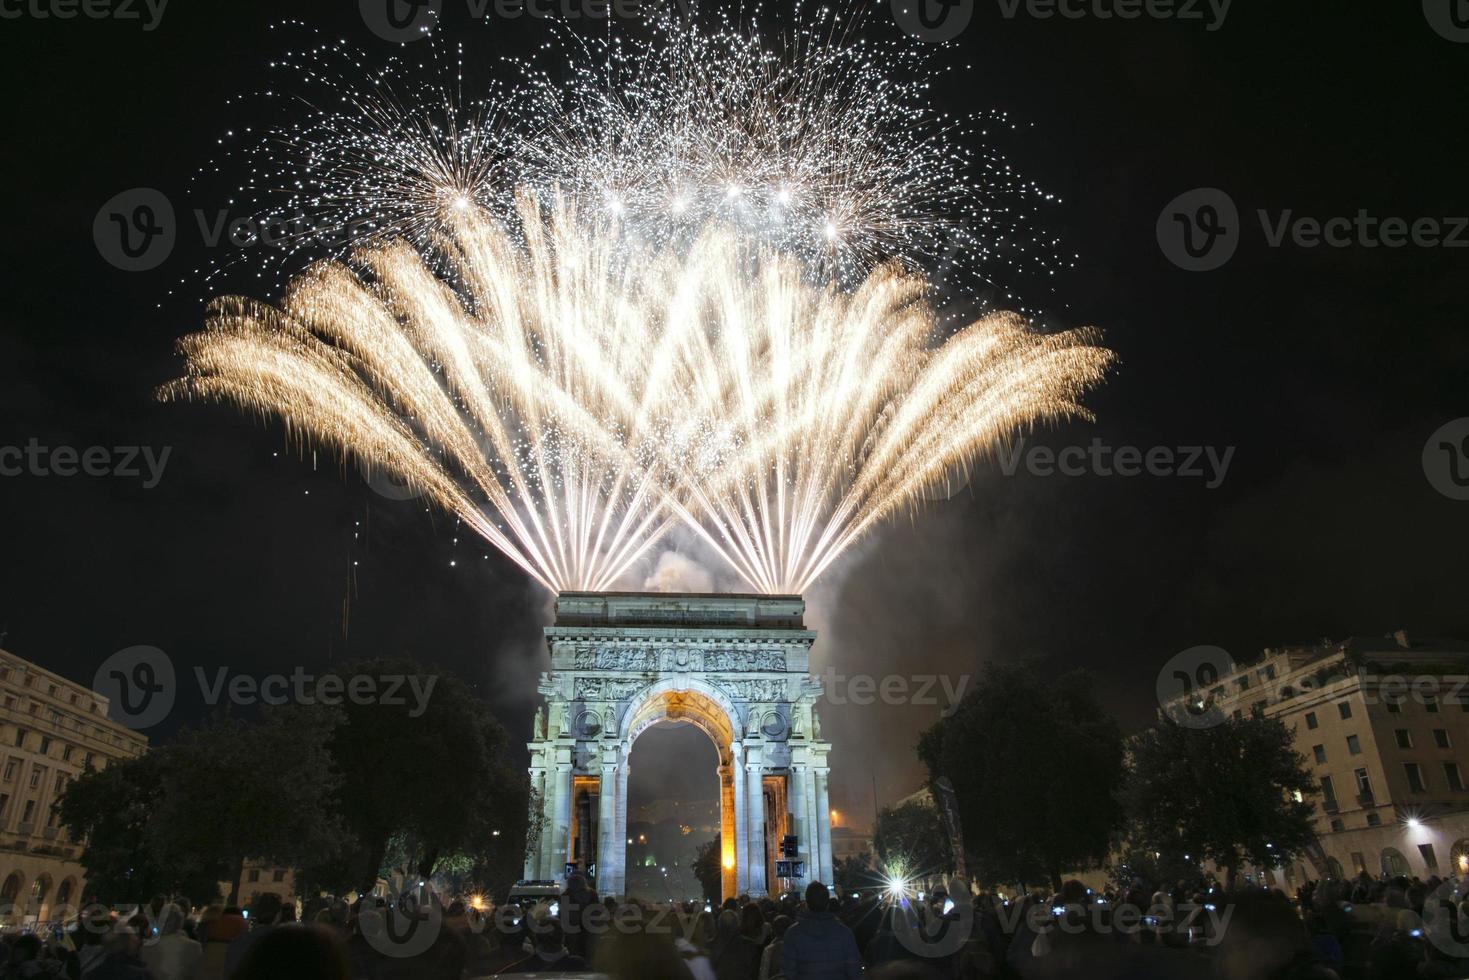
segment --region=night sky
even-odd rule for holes
[[[1200,478],[1007,475],[987,463],[964,491],[872,536],[809,594],[818,669],[959,678],[989,661],[1029,656],[1094,670],[1098,694],[1129,728],[1148,719],[1159,667],[1184,647],[1216,643],[1242,659],[1270,645],[1393,631],[1469,637],[1463,557],[1469,550],[1469,504],[1436,491],[1421,463],[1425,442],[1442,424],[1467,415],[1469,229],[1456,247],[1271,247],[1257,215],[1437,218],[1469,215],[1469,144],[1462,102],[1469,50],[1432,30],[1418,3],[1236,2],[1217,31],[1198,21],[1034,18],[987,0],[946,57],[973,67],[934,97],[953,111],[1005,110],[1021,127],[997,143],[1023,173],[1061,198],[1041,219],[1079,259],[1042,297],[1050,323],[1098,325],[1121,366],[1087,402],[1099,418],[1031,436],[1027,444],[1235,448],[1223,483],[1210,490]],[[171,2],[153,31],[132,20],[0,18],[6,121],[0,147],[7,201],[0,300],[0,445],[171,447],[159,485],[128,477],[0,477],[0,631],[5,649],[86,683],[111,652],[139,643],[163,648],[187,676],[195,666],[260,674],[378,655],[411,655],[459,674],[476,687],[518,740],[528,733],[550,597],[447,517],[373,494],[354,469],[290,451],[279,427],[222,407],[156,403],[151,392],[183,369],[173,342],[200,325],[206,290],[188,276],[210,256],[191,215],[226,205],[188,182],[239,119],[225,101],[261,85],[287,41],[270,24],[299,16],[384,57],[392,47],[366,30],[354,4]],[[921,775],[910,746],[937,708],[845,705],[823,709],[823,733],[833,741],[833,807],[870,812],[872,780],[883,804],[917,789]],[[92,239],[93,217],[113,194],[142,185],[163,191],[183,219],[176,249],[158,270],[130,274],[105,263]],[[1165,257],[1154,229],[1165,204],[1199,186],[1225,190],[1241,213],[1238,251],[1222,269],[1184,272]],[[530,50],[544,25],[471,22],[463,2],[447,1],[443,33],[483,57]],[[205,714],[203,700],[189,692],[155,738]],[[670,772],[669,792],[684,791],[676,761],[642,753],[633,768]],[[890,31],[885,3],[870,17]]]

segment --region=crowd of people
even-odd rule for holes
[[[1469,941],[1457,940],[1469,903],[1458,906],[1456,882],[1399,878],[1309,881],[1292,900],[1279,890],[1248,888],[1226,896],[1217,885],[1152,887],[1137,879],[1128,888],[1095,892],[1072,880],[1057,893],[1003,897],[974,891],[956,881],[924,891],[894,886],[835,896],[820,882],[777,898],[730,898],[721,903],[654,903],[598,897],[583,877],[573,874],[563,892],[522,906],[475,899],[444,904],[427,891],[393,906],[373,897],[353,903],[321,897],[298,907],[272,894],[259,895],[247,908],[215,905],[197,909],[161,898],[127,916],[93,906],[63,928],[8,936],[0,946],[0,979],[61,976],[75,980],[447,980],[521,974],[597,974],[617,980],[854,980],[860,975],[897,980],[1043,980],[1066,977],[1139,980],[1210,976],[1228,980],[1441,980],[1469,976]]]

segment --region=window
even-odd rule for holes
[[[1410,749],[1413,747],[1410,730],[1404,729],[1395,729],[1395,736],[1397,746],[1402,749]]]
[[[1337,704],[1338,707],[1340,718],[1344,720],[1350,719],[1352,716],[1352,708],[1350,703],[1344,701]]]
[[[53,740],[48,736],[42,736],[40,740],[40,746],[39,750],[43,755],[48,753]]]
[[[15,746],[23,748],[25,743],[26,730],[22,728],[18,728],[16,732],[14,742]]]
[[[68,784],[69,778],[68,773],[58,773],[56,780],[56,785],[55,789],[58,794],[63,793]]]
[[[1465,787],[1462,774],[1458,763],[1454,762],[1445,762],[1442,764],[1447,784],[1450,789],[1456,791],[1463,791]]]
[[[1404,763],[1404,768],[1410,790],[1415,793],[1422,793],[1426,792],[1426,785],[1424,781],[1421,766],[1416,763]]]
[[[260,877],[260,873],[259,869],[253,869],[249,871],[248,880],[253,883],[259,881]]]
[[[1274,665],[1267,665],[1261,672],[1266,680],[1273,680],[1276,676],[1276,671]]]
[[[1401,710],[1401,703],[1396,697],[1388,697],[1384,699],[1384,704],[1388,713],[1398,714]]]
[[[45,767],[36,766],[31,770],[30,787],[34,789],[39,787],[41,780],[45,773]]]
[[[1374,810],[1367,813],[1366,821],[1369,827],[1377,827],[1381,825],[1381,818],[1377,811]]]
[[[1439,706],[1435,695],[1430,694],[1425,696],[1425,710],[1430,713],[1438,713]]]
[[[1351,852],[1351,859],[1355,873],[1360,875],[1365,872],[1366,868],[1364,856],[1362,852]]]
[[[1452,748],[1449,733],[1446,729],[1437,728],[1433,730],[1435,743],[1438,748],[1445,749]]]
[[[18,766],[18,760],[11,759],[7,763],[4,772],[4,781],[8,782],[14,779]]]
[[[69,761],[72,757],[74,747],[70,745],[66,745],[63,749],[62,758],[63,761]]]
[[[1469,713],[1469,697],[1460,697],[1459,703],[1462,712]]]
[[[22,815],[21,822],[27,824],[31,823],[34,813],[36,804],[36,800],[28,800],[25,804]]]
[[[1341,832],[1345,829],[1343,819],[1338,818],[1331,820],[1330,827],[1333,832]]]
[[[1306,723],[1308,730],[1315,730],[1318,726],[1318,721],[1314,712],[1307,712],[1305,716]]]
[[[1327,756],[1323,745],[1318,744],[1313,746],[1313,752],[1316,763],[1323,764],[1327,762]]]
[[[1354,755],[1361,754],[1361,749],[1358,735],[1349,735],[1346,740],[1349,752],[1349,754]]]
[[[285,871],[282,869],[278,869],[273,872],[273,881],[278,883],[284,881]]]
[[[1367,768],[1359,768],[1354,771],[1358,794],[1367,800],[1371,800],[1373,796],[1373,792]]]
[[[1432,843],[1418,844],[1418,849],[1427,869],[1431,871],[1436,871],[1438,867]]]
[[[1320,783],[1324,803],[1331,808],[1335,808],[1337,804],[1332,780],[1330,776],[1322,776]]]

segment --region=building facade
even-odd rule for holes
[[[568,867],[591,874],[602,894],[627,894],[627,790],[631,751],[641,732],[664,721],[690,722],[710,737],[717,750],[724,894],[760,896],[816,879],[831,882],[832,852],[827,784],[829,743],[822,739],[814,704],[821,686],[809,673],[809,651],[816,634],[803,628],[804,603],[798,596],[710,595],[564,592],[556,599],[556,623],[545,630],[552,666],[539,683],[546,711],[538,709],[530,748],[530,779],[537,803],[538,847],[526,857],[526,879],[560,879]],[[795,836],[804,875],[777,878],[780,844],[784,837]]]
[[[1254,713],[1281,720],[1294,731],[1296,750],[1304,756],[1321,790],[1315,800],[1320,850],[1286,866],[1254,871],[1265,882],[1291,888],[1310,878],[1389,874],[1455,876],[1469,875],[1469,643],[1440,639],[1414,640],[1402,631],[1386,637],[1356,637],[1337,643],[1266,650],[1261,660],[1213,680],[1206,693],[1211,706],[1226,716],[1240,717]]]
[[[86,894],[84,870],[78,862],[81,847],[59,823],[52,807],[71,780],[89,768],[101,769],[115,760],[137,757],[147,750],[146,737],[108,718],[108,699],[88,688],[0,649],[0,924],[8,925],[57,919],[63,908],[79,906]]]

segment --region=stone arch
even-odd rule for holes
[[[743,788],[735,757],[735,747],[742,727],[738,710],[730,699],[714,685],[697,679],[674,677],[653,684],[637,695],[628,706],[620,729],[624,734],[622,758],[630,762],[632,749],[640,734],[661,722],[674,721],[690,723],[705,733],[714,745],[718,759],[717,772],[720,788],[722,890],[726,898],[738,894],[738,794]],[[622,792],[617,802],[618,836],[615,846],[620,847],[626,824],[627,795]],[[629,767],[625,761],[624,776]]]
[[[78,885],[76,876],[67,876],[58,887],[54,901],[54,907],[60,910],[67,917],[76,911],[75,902],[77,897]]]
[[[1401,852],[1391,847],[1385,847],[1381,853],[1381,865],[1382,873],[1389,877],[1401,875],[1409,875],[1411,872],[1407,861]]]
[[[38,921],[42,922],[46,921],[52,895],[51,891],[54,880],[49,873],[43,872],[34,879],[30,891],[28,910],[36,915]]]
[[[15,870],[8,875],[0,887],[0,922],[15,921],[20,921],[25,911],[21,903],[22,892],[26,881],[25,876],[20,870]]]

